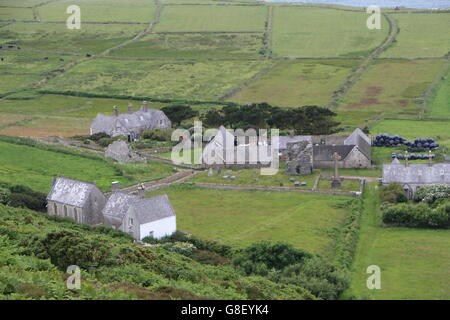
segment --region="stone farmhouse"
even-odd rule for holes
[[[54,181],[50,192],[47,197],[47,214],[71,218],[77,222],[89,225],[105,225],[129,233],[137,240],[141,240],[147,236],[158,238],[171,234],[176,231],[176,215],[167,195],[163,195],[145,199],[145,190],[140,187],[138,196],[128,194],[120,192],[118,182],[113,182],[111,195],[107,198],[94,184],[84,182],[63,177],[57,177]]]
[[[102,132],[107,134],[112,137],[121,136],[128,136],[131,142],[139,138],[142,131],[154,129],[171,129],[171,120],[165,115],[163,111],[149,108],[148,108],[146,100],[138,111],[133,112],[133,108],[131,104],[128,107],[128,113],[119,114],[118,108],[113,106],[113,114],[111,115],[98,114],[91,125],[90,134],[100,133]]]
[[[143,189],[140,189],[138,196],[126,194],[117,190],[118,188],[113,191],[102,211],[104,219],[104,224],[111,227],[131,234],[136,239],[142,240],[145,236],[150,236],[154,238],[159,238],[170,235],[176,231],[176,215],[167,195],[162,195],[151,198],[145,198]]]
[[[450,163],[400,163],[396,158],[389,164],[384,164],[383,167],[382,184],[386,185],[393,182],[397,182],[402,184],[405,191],[409,197],[412,197],[417,189],[424,185],[433,184],[446,184],[450,185]]]
[[[314,169],[329,169],[334,168],[334,163],[333,156],[335,153],[339,156],[338,167],[343,168],[367,168],[371,167],[371,140],[357,127],[350,136],[279,136],[280,156],[286,159],[287,174],[309,174]]]

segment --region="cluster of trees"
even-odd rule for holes
[[[270,105],[266,103],[254,103],[246,105],[226,105],[219,109],[212,109],[208,111],[200,116],[204,126],[209,127],[216,128],[222,125],[228,128],[240,128],[244,129],[253,128],[257,129],[262,128],[277,128],[281,130],[293,130],[296,134],[303,135],[309,134],[313,135],[326,134],[332,134],[339,131],[338,127],[340,123],[334,120],[336,114],[329,109],[316,106],[307,106],[295,108],[282,108]],[[184,121],[195,117],[199,114],[189,106],[183,105],[172,105],[161,109],[177,127]]]
[[[233,105],[225,106],[220,109],[211,109],[202,116],[202,120],[205,125],[211,127],[217,127],[221,125],[235,129],[238,128],[246,129],[251,128],[273,128],[293,130],[297,135],[309,135],[332,134],[339,131],[338,127],[340,123],[334,120],[336,114],[329,109],[316,106],[307,106],[296,108],[282,108],[270,105],[266,103],[254,103],[252,104],[239,106]]]

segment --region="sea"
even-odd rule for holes
[[[265,0],[268,2],[299,2],[303,3],[326,4],[343,5],[347,6],[360,7],[367,7],[371,5],[375,5],[386,8],[402,7],[416,9],[435,9],[450,8],[450,0],[314,0],[310,1],[306,0],[297,1],[293,0]]]

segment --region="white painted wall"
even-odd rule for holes
[[[158,239],[165,236],[170,235],[176,231],[176,216],[173,216],[165,218],[159,220],[144,224],[140,224],[140,240],[149,235],[152,230],[153,232],[153,237]]]

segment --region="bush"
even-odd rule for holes
[[[426,185],[421,187],[416,190],[414,197],[414,201],[418,202],[422,201],[430,204],[434,203],[437,199],[446,199],[450,198],[450,185],[444,184],[433,184],[431,185]]]
[[[205,250],[196,250],[191,257],[194,260],[200,263],[214,265],[214,266],[221,265],[226,263],[230,260],[214,252]]]
[[[115,141],[116,140],[112,138],[108,138],[104,137],[106,138],[102,138],[97,141],[98,145],[103,146],[101,147],[106,147],[110,145],[111,143]]]
[[[10,199],[10,197],[11,193],[9,189],[4,188],[0,187],[0,203],[3,204],[7,204]]]
[[[312,256],[308,252],[295,248],[290,244],[281,242],[273,243],[266,241],[260,241],[262,242],[257,242],[249,246],[237,254],[233,261],[233,263],[237,269],[246,275],[258,275],[267,276],[272,269],[277,270],[281,270],[290,265],[301,262]]]
[[[445,228],[449,226],[450,210],[450,204],[446,203],[434,209],[430,207],[425,203],[420,203],[416,205],[408,204],[401,204],[389,207],[383,211],[383,222],[399,224],[412,227],[422,227]]]
[[[12,207],[18,207],[27,208],[36,211],[45,212],[46,210],[46,201],[45,196],[43,197],[37,197],[22,193],[11,193],[9,200],[7,204],[8,205]]]
[[[380,199],[384,202],[396,203],[403,202],[407,202],[407,198],[401,184],[397,182],[393,182],[388,185],[381,188],[380,195]]]
[[[153,130],[147,130],[143,131],[142,136],[143,139],[146,139],[158,141],[171,141],[172,130],[155,129]]]

